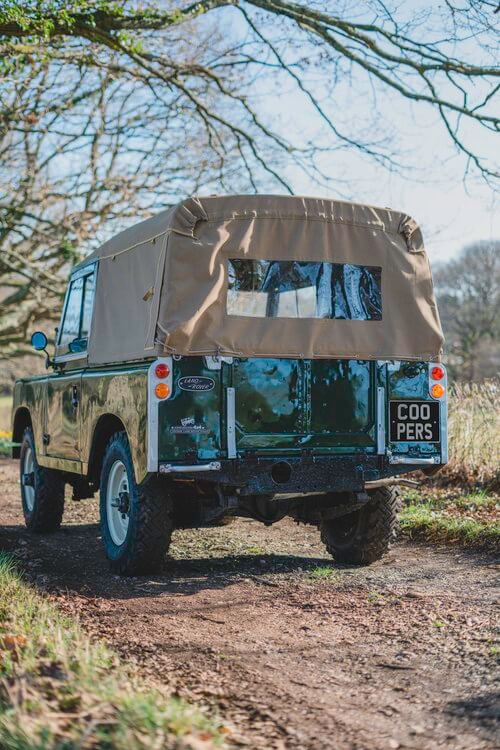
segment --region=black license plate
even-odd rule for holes
[[[439,402],[409,401],[390,401],[390,441],[395,442],[439,442],[440,438],[439,419],[439,412],[440,406]]]

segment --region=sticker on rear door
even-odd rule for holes
[[[215,386],[215,382],[212,378],[203,376],[185,376],[178,379],[178,384],[181,389],[185,391],[198,392],[203,392],[212,390]]]
[[[439,402],[408,401],[390,401],[390,441],[395,442],[439,442],[440,437],[439,420]]]
[[[180,419],[180,424],[171,426],[169,431],[174,434],[205,434],[209,432],[208,428],[205,424],[201,423],[197,423],[194,417],[188,417]]]

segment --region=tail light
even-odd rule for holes
[[[170,389],[167,383],[162,382],[158,384],[157,384],[155,388],[155,394],[159,399],[163,399],[167,398],[170,394]]]
[[[437,383],[431,386],[430,392],[433,398],[437,399],[442,398],[445,394],[445,390],[444,386],[439,383]]]
[[[445,376],[445,371],[443,367],[440,366],[436,366],[432,368],[431,373],[431,379],[437,381],[442,380]]]
[[[148,387],[150,408],[159,401],[162,401],[171,397],[173,390],[173,365],[172,358],[168,357],[158,359],[152,363],[149,369],[148,382]]]
[[[164,379],[167,378],[170,373],[170,368],[168,364],[162,362],[162,363],[157,364],[155,367],[155,374],[156,378],[160,379]]]
[[[429,393],[432,398],[437,399],[441,399],[445,397],[446,393],[447,380],[445,367],[442,365],[435,365],[429,364]]]

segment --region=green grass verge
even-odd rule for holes
[[[24,582],[11,558],[0,553],[0,749],[8,750],[83,750],[98,748],[102,750],[145,750],[151,748],[166,750],[182,750],[193,747],[223,747],[225,728],[196,708],[179,699],[163,696],[159,690],[145,688],[108,647],[90,640],[75,621],[62,614],[56,606]]]
[[[442,496],[419,498],[414,492],[407,499],[407,503],[400,515],[401,529],[411,537],[436,543],[457,544],[467,547],[486,550],[496,553],[500,553],[500,522],[495,512],[498,502],[498,496],[491,496],[482,492],[478,492],[451,499]]]
[[[0,456],[10,457],[12,454],[12,442],[10,437],[4,437],[0,432]]]

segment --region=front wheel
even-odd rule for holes
[[[100,505],[101,527],[106,554],[113,570],[122,575],[137,575],[157,572],[161,567],[170,543],[172,524],[169,499],[159,481],[154,478],[140,485],[136,485],[131,452],[125,432],[115,433],[108,444],[102,465],[100,489]]]
[[[381,558],[388,550],[396,535],[397,527],[397,516],[400,506],[400,492],[398,487],[392,486],[377,489],[369,492],[370,499],[361,509],[332,520],[326,520],[321,523],[321,538],[328,551],[337,562],[359,565],[367,565]]]
[[[39,466],[36,455],[34,436],[30,426],[24,431],[20,451],[20,475],[22,507],[26,526],[29,531],[36,533],[48,533],[56,531],[60,528],[64,510],[64,494],[65,484],[59,472]]]

